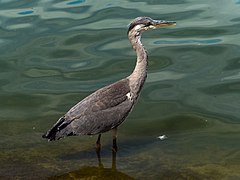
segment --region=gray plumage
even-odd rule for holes
[[[50,140],[56,140],[62,138],[66,136],[81,135],[92,135],[99,134],[103,133],[112,129],[116,129],[125,119],[128,115],[132,109],[138,97],[147,76],[147,61],[148,57],[146,52],[140,40],[142,32],[149,29],[153,29],[157,27],[175,25],[175,22],[169,21],[157,21],[147,17],[137,17],[129,26],[128,33],[128,37],[131,43],[137,54],[137,60],[135,68],[131,75],[110,85],[104,87],[96,91],[85,98],[77,104],[70,109],[64,116],[59,119],[47,133],[43,135],[43,138],[46,138]],[[100,135],[98,140],[100,142]]]

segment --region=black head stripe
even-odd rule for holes
[[[131,30],[137,25],[141,24],[150,25],[153,20],[151,18],[147,17],[139,17],[135,19],[129,24],[128,28],[128,32]]]

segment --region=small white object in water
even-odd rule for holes
[[[161,135],[157,137],[158,139],[163,140],[167,139],[167,136],[165,135]]]

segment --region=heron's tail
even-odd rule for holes
[[[48,139],[50,141],[57,140],[66,136],[68,136],[73,135],[72,131],[71,131],[69,126],[68,128],[68,126],[70,122],[66,121],[67,120],[63,117],[61,117],[53,126],[50,130],[49,130],[43,135],[41,136],[44,138]]]

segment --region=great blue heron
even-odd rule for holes
[[[100,141],[101,133],[111,130],[113,130],[113,149],[117,150],[116,137],[117,139],[117,128],[125,119],[131,111],[135,103],[144,84],[147,74],[148,55],[141,42],[141,36],[144,31],[164,26],[171,26],[176,25],[176,22],[172,21],[154,20],[148,17],[138,17],[130,23],[128,31],[128,37],[137,55],[137,60],[135,68],[131,75],[114,83],[104,87],[96,91],[85,98],[74,106],[63,116],[59,119],[47,133],[42,136],[50,141],[62,138],[66,136],[83,135],[95,135],[99,133],[96,144],[97,148],[101,147]]]

